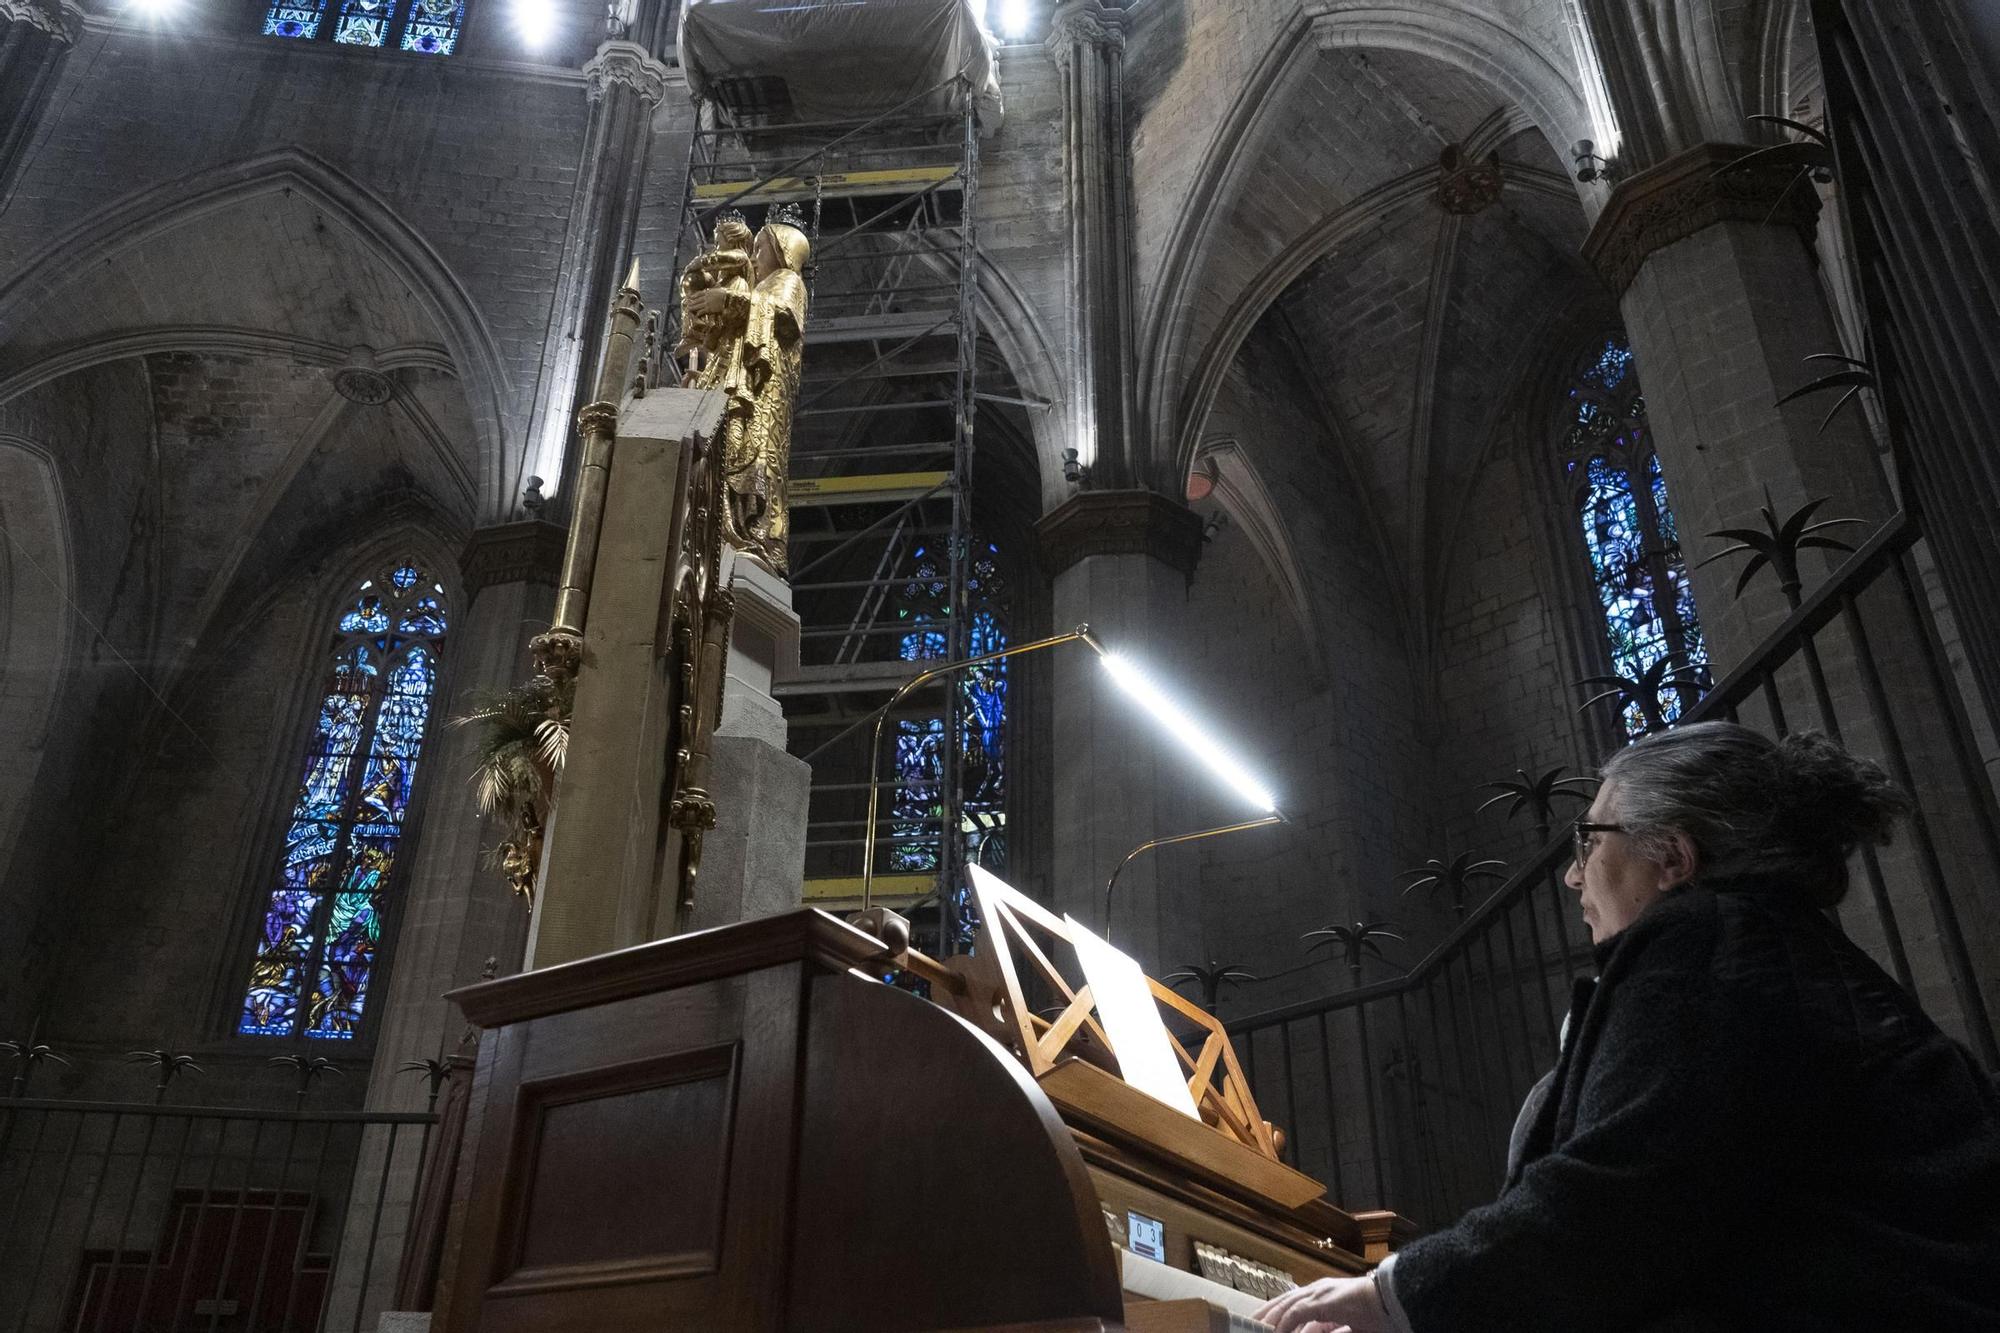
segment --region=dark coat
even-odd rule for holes
[[[1912,998],[1818,912],[1788,908],[1750,887],[1718,884],[1675,891],[1599,950],[1601,977],[1594,991],[1582,990],[1547,1096],[1520,1138],[1520,1158],[1498,1200],[1400,1252],[1391,1270],[1395,1293],[1416,1333],[1708,1328],[1736,1330],[2000,1330],[2000,1094],[1967,1051],[1941,1034]]]

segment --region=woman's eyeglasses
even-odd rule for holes
[[[1611,823],[1597,823],[1578,820],[1573,823],[1573,842],[1574,858],[1580,869],[1586,863],[1593,848],[1596,833],[1626,832],[1623,824]]]

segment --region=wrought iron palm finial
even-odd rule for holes
[[[1358,982],[1365,956],[1371,955],[1394,966],[1374,941],[1385,938],[1403,942],[1405,938],[1388,928],[1394,923],[1386,921],[1369,922],[1357,921],[1350,924],[1336,924],[1308,932],[1300,938],[1305,941],[1308,954],[1316,949],[1337,944],[1341,949],[1346,963]]]
[[[1800,605],[1802,581],[1798,565],[1798,552],[1815,548],[1852,552],[1853,546],[1823,533],[1834,526],[1860,524],[1864,520],[1845,518],[1812,521],[1814,513],[1827,501],[1826,497],[1811,499],[1782,519],[1778,518],[1767,488],[1764,506],[1758,511],[1764,525],[1762,529],[1736,528],[1717,530],[1706,535],[1735,543],[1702,559],[1697,567],[1740,553],[1752,553],[1738,577],[1734,593],[1739,598],[1759,571],[1768,565],[1778,578],[1780,589],[1793,609]]]
[[[1823,375],[1781,396],[1774,405],[1781,406],[1804,396],[1836,388],[1847,389],[1822,420],[1816,433],[1823,432],[1834,416],[1863,389],[1877,388],[1877,378],[1869,361],[1836,353],[1815,353],[1803,358],[1808,361],[1837,361],[1848,368]]]
[[[1716,179],[1760,169],[1792,169],[1794,174],[1774,200],[1767,223],[1791,191],[1809,178],[1818,183],[1829,183],[1835,179],[1836,162],[1830,139],[1822,130],[1793,119],[1769,114],[1757,114],[1746,117],[1749,121],[1777,125],[1805,136],[1752,151],[1718,168],[1713,174]]]
[[[1262,979],[1235,964],[1225,964],[1211,960],[1206,967],[1195,964],[1185,964],[1181,970],[1162,977],[1162,983],[1177,987],[1182,981],[1194,980],[1200,984],[1203,1007],[1213,1014],[1216,1010],[1222,985],[1258,981]]]
[[[315,1079],[323,1075],[344,1076],[344,1071],[330,1059],[302,1054],[290,1054],[270,1058],[268,1064],[291,1066],[298,1074],[300,1080],[295,1094],[301,1105]]]
[[[1501,802],[1512,800],[1504,815],[1509,820],[1528,810],[1542,840],[1546,841],[1556,821],[1555,801],[1559,796],[1587,804],[1591,798],[1587,791],[1571,790],[1576,787],[1593,788],[1596,780],[1584,776],[1564,777],[1566,766],[1557,766],[1532,776],[1524,769],[1517,769],[1517,779],[1488,782],[1481,786],[1499,793],[1477,807],[1480,812]]]
[[[423,1071],[427,1082],[427,1112],[434,1110],[443,1085],[449,1076],[450,1070],[449,1062],[441,1058],[429,1058],[406,1061],[398,1067],[398,1072],[408,1072]]]
[[[1449,897],[1456,916],[1463,918],[1467,900],[1478,887],[1477,880],[1504,880],[1504,862],[1496,859],[1474,860],[1476,852],[1466,851],[1448,859],[1432,858],[1421,867],[1404,871],[1403,875],[1416,877],[1401,890],[1405,895],[1417,889],[1445,892]]]
[[[1602,685],[1608,687],[1585,700],[1577,711],[1582,712],[1603,701],[1616,699],[1619,712],[1629,706],[1638,708],[1644,721],[1643,734],[1664,730],[1671,724],[1661,705],[1662,692],[1672,691],[1685,707],[1699,698],[1709,686],[1705,666],[1679,666],[1669,657],[1661,657],[1635,676],[1605,675],[1585,677],[1576,683],[1580,686]]]
[[[128,1062],[152,1064],[157,1070],[154,1097],[155,1104],[162,1102],[171,1081],[182,1072],[205,1074],[192,1055],[173,1053],[163,1047],[149,1051],[129,1051],[125,1057]]]
[[[24,1091],[27,1081],[35,1066],[45,1061],[50,1061],[65,1067],[71,1067],[71,1061],[61,1055],[48,1045],[38,1041],[39,1023],[25,1040],[0,1041],[0,1052],[12,1056],[15,1071],[9,1087],[9,1096],[19,1098]]]

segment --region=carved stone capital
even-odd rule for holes
[[[567,531],[558,524],[532,519],[484,527],[471,534],[461,555],[461,568],[468,597],[489,586],[515,582],[531,582],[553,586],[559,576]]]
[[[651,57],[643,46],[630,41],[610,40],[601,44],[595,55],[582,69],[587,81],[587,96],[592,103],[600,101],[611,87],[622,86],[636,92],[650,108],[660,104],[674,78],[668,67]]]
[[[1139,554],[1158,560],[1191,579],[1202,543],[1202,521],[1191,509],[1167,497],[1147,490],[1081,491],[1037,522],[1035,529],[1043,570],[1052,578],[1090,556]]]
[[[1087,47],[1095,51],[1110,49],[1122,52],[1125,42],[1122,12],[1106,10],[1098,0],[1069,0],[1054,13],[1043,47],[1059,67],[1066,72],[1079,50]]]
[[[1809,239],[1821,205],[1811,179],[1790,164],[1718,174],[1724,167],[1755,150],[1744,145],[1704,143],[1679,153],[1618,184],[1584,244],[1583,254],[1617,294],[1623,294],[1651,253],[1721,222],[1744,222],[1792,227]]]
[[[619,410],[615,405],[604,401],[594,401],[579,409],[577,421],[579,433],[586,436],[593,435],[612,436],[616,434],[620,418]]]
[[[82,9],[68,0],[52,3],[47,0],[0,0],[0,27],[21,23],[42,32],[66,45],[73,45],[82,30],[84,15]]]

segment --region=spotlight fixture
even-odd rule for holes
[[[1174,739],[1247,803],[1264,815],[1277,814],[1275,796],[1245,770],[1241,763],[1213,739],[1209,731],[1159,690],[1145,673],[1117,653],[1101,652],[1100,661],[1106,673]]]
[[[1575,178],[1578,182],[1587,184],[1602,181],[1608,184],[1614,181],[1612,162],[1595,152],[1596,146],[1592,140],[1580,139],[1572,146],[1572,154],[1576,167]]]
[[[1063,474],[1066,481],[1073,485],[1080,485],[1090,477],[1090,466],[1081,462],[1078,450],[1073,447],[1064,449],[1061,456]]]
[[[555,15],[550,0],[513,0],[511,11],[512,22],[519,39],[531,50],[538,50],[547,44],[555,29]],[[608,21],[613,17],[608,13]]]

